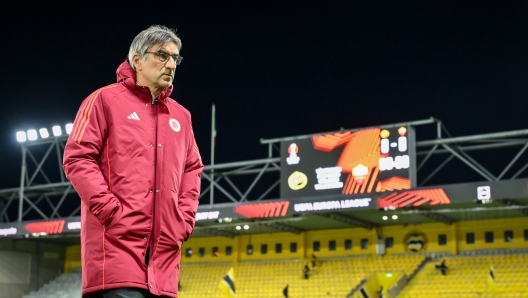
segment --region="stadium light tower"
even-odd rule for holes
[[[16,134],[16,138],[19,143],[23,143],[27,141],[34,141],[38,140],[40,134],[40,139],[46,139],[50,137],[50,134],[47,128],[40,128],[37,133],[37,129],[30,129],[26,131],[18,131]],[[56,137],[60,137],[63,135],[63,131],[62,126],[56,125],[51,128],[52,136]],[[64,128],[67,135],[71,134],[73,127],[73,123],[67,123]]]
[[[65,177],[62,167],[62,160],[63,150],[69,135],[72,131],[73,127],[73,123],[69,123],[63,126],[57,125],[52,126],[50,130],[45,127],[38,129],[31,129],[16,132],[16,139],[21,146],[22,154],[22,161],[20,181],[20,189],[17,191],[19,200],[18,221],[21,222],[28,211],[33,210],[40,214],[44,219],[54,218],[61,215],[60,207],[67,196],[75,191]],[[52,211],[48,214],[41,207],[42,203],[48,203],[47,209],[51,203]],[[53,152],[57,154],[53,159]],[[17,196],[14,193],[13,198]],[[53,175],[49,174],[54,171]]]

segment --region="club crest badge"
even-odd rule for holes
[[[181,125],[180,124],[176,119],[172,118],[169,120],[169,124],[171,128],[172,129],[176,132],[179,132],[181,128]]]

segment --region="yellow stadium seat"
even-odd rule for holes
[[[302,269],[307,264],[305,260],[284,260],[234,263],[181,264],[181,279],[182,287],[179,298],[222,297],[222,293],[218,288],[219,283],[229,269],[234,266],[235,274],[235,287],[239,297],[243,298],[258,297],[282,297],[282,291],[288,283],[290,297],[325,297],[328,292],[334,297],[345,297],[362,280],[378,272],[405,272],[409,275],[424,261],[425,255],[409,255],[405,256],[366,257],[358,258],[346,258],[331,260],[321,260],[316,268],[311,270],[309,281],[303,278]]]

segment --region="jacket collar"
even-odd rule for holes
[[[149,88],[144,86],[140,86],[136,84],[136,74],[134,70],[131,66],[127,58],[118,68],[116,72],[117,76],[117,83],[123,83],[129,88],[137,92],[148,93],[150,97],[151,95]],[[169,87],[164,89],[157,98],[158,101],[165,102],[166,98],[168,98],[172,92],[173,88],[173,84]]]

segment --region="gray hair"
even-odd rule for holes
[[[176,30],[173,30],[167,27],[160,25],[154,25],[139,33],[134,39],[131,44],[128,55],[129,62],[133,69],[135,70],[133,63],[133,58],[134,54],[139,54],[144,61],[148,49],[155,45],[163,45],[167,43],[172,42],[176,44],[180,51],[182,47],[182,43],[180,39],[176,34]]]

